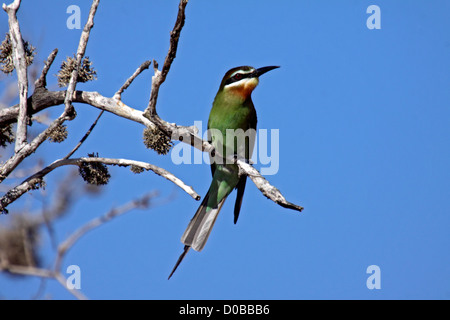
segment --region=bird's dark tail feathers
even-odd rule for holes
[[[174,273],[181,262],[182,261],[189,250],[190,248],[190,246],[185,245],[183,253],[181,254],[176,263],[168,278],[168,281]]]
[[[226,199],[226,197],[216,206],[218,207],[208,209],[207,204],[208,204],[209,192],[208,192],[189,224],[181,238],[182,243],[185,244],[184,250],[177,261],[169,277],[170,278],[180,264],[191,247],[197,251],[201,251],[206,243],[209,236],[219,213]]]

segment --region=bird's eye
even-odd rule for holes
[[[237,74],[233,77],[237,80],[243,79],[242,78],[242,74],[239,73]]]

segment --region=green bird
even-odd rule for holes
[[[182,242],[185,246],[183,251],[169,276],[169,280],[191,247],[197,251],[201,251],[204,247],[219,213],[227,197],[236,187],[237,195],[234,210],[234,224],[238,220],[247,178],[245,175],[239,177],[239,169],[233,160],[237,158],[249,161],[252,155],[256,135],[257,115],[250,95],[259,83],[259,76],[279,66],[270,66],[256,69],[249,66],[241,66],[229,70],[224,76],[214,100],[208,122],[208,139],[214,148],[216,154],[210,155],[211,161],[211,170],[213,179],[207,193],[181,238]]]

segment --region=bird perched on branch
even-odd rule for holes
[[[234,210],[234,223],[236,223],[239,215],[246,182],[246,175],[239,176],[239,168],[233,159],[243,159],[247,161],[251,158],[256,135],[257,115],[251,98],[251,94],[258,84],[261,75],[279,66],[270,66],[257,69],[249,66],[240,66],[227,71],[223,78],[213,103],[208,122],[208,139],[214,148],[215,154],[211,156],[211,168],[213,179],[207,193],[181,238],[181,240],[185,247],[170,275],[169,280],[191,247],[197,251],[201,251],[205,245],[218,215],[226,199],[234,188],[238,189]]]

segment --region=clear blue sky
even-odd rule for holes
[[[289,200],[305,207],[303,214],[287,210],[266,199],[249,180],[238,225],[233,225],[234,193],[222,210],[209,241],[201,253],[191,252],[169,282],[167,277],[182,249],[179,239],[199,204],[169,182],[151,173],[136,175],[123,168],[111,168],[112,179],[100,196],[79,200],[68,217],[56,223],[57,238],[61,240],[84,223],[150,190],[160,190],[159,205],[147,210],[131,212],[86,235],[67,255],[64,265],[80,265],[82,293],[93,299],[450,299],[450,293],[450,169],[450,26],[448,1],[372,1],[352,0],[330,1],[221,1],[191,0],[186,9],[187,20],[181,36],[177,57],[159,95],[157,110],[163,119],[183,125],[207,120],[211,104],[224,73],[232,67],[248,64],[257,67],[276,64],[282,67],[263,76],[252,97],[258,113],[258,128],[280,130],[280,167],[278,173],[267,177]],[[156,59],[161,65],[169,46],[169,34],[176,17],[178,0],[160,1],[101,1],[86,52],[98,73],[98,81],[76,87],[111,96],[144,60]],[[169,156],[159,156],[142,144],[142,126],[109,114],[104,117],[77,155],[95,151],[102,156],[146,161],[167,168],[204,196],[211,179],[208,165],[174,165]],[[56,74],[61,61],[76,51],[81,30],[66,29],[66,8],[75,1],[23,1],[19,15],[23,36],[37,47],[36,61],[42,62],[55,47],[59,52],[48,79],[50,88],[56,89]],[[95,119],[99,111],[87,105],[78,105],[78,118],[68,124],[70,137],[63,145],[45,144],[43,149],[47,163],[67,153]],[[123,95],[123,102],[142,111],[148,102],[152,69],[141,75]],[[0,295],[7,298],[29,298],[37,291],[39,280],[12,280],[0,273]],[[366,25],[368,5],[377,4],[381,10],[381,30],[369,30]],[[366,268],[375,264],[381,269],[381,289],[368,290]],[[45,289],[54,299],[74,298],[52,280]],[[83,26],[88,15],[90,1],[76,1],[80,6]],[[7,29],[7,14],[1,13],[0,28],[2,35]],[[52,191],[51,182],[64,172],[48,175],[48,192]],[[42,259],[51,264],[51,250],[45,249]],[[42,247],[50,247],[44,236]],[[176,197],[163,204],[175,192]]]

